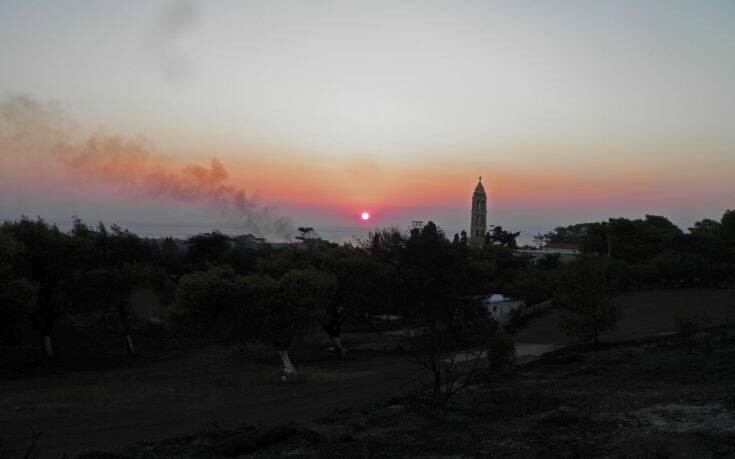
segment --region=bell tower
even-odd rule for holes
[[[482,246],[484,243],[487,227],[486,223],[487,211],[486,205],[487,201],[486,193],[482,183],[482,177],[479,177],[479,180],[472,197],[472,199],[470,233],[470,246]]]

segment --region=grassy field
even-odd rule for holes
[[[32,362],[24,363],[6,347],[0,383],[0,448],[14,457],[38,434],[39,458],[67,456],[89,449],[119,449],[143,440],[149,442],[209,430],[216,432],[241,432],[244,425],[273,425],[297,421],[308,427],[313,419],[334,416],[334,412],[385,400],[393,393],[410,393],[417,374],[409,359],[396,350],[397,338],[375,333],[357,333],[344,336],[345,345],[352,350],[345,360],[336,359],[322,344],[302,344],[292,351],[293,362],[309,377],[297,384],[280,382],[277,355],[267,348],[207,345],[194,348],[157,345],[155,340],[141,340],[140,347],[146,358],[125,357],[116,337],[109,337],[96,351],[89,348],[90,341],[57,340],[65,361],[45,365],[38,357],[39,348],[25,347],[21,356],[34,355]],[[497,445],[505,438],[497,432],[503,424],[492,416],[512,410],[514,386],[527,391],[516,395],[539,405],[536,414],[572,404],[577,393],[585,395],[579,400],[605,400],[614,405],[616,384],[638,376],[635,361],[648,366],[646,384],[660,387],[656,375],[661,375],[661,384],[668,384],[676,371],[677,350],[654,348],[672,362],[657,374],[655,357],[648,360],[649,349],[628,355],[627,351],[610,351],[609,358],[619,363],[589,367],[586,356],[568,366],[547,364],[493,381],[491,387],[479,386],[474,393],[485,393],[490,405],[483,414],[494,427],[483,433]],[[625,340],[674,331],[673,319],[678,315],[706,313],[713,321],[731,314],[732,290],[684,290],[628,293],[618,298],[626,312],[617,329],[604,338]],[[537,317],[516,338],[527,347],[529,343],[556,345],[569,342],[559,331],[554,312]],[[374,422],[385,423],[384,417],[401,419],[415,408],[404,398],[399,407],[382,406]],[[682,376],[692,378],[699,361],[695,359]],[[719,373],[711,373],[710,388],[720,387]],[[338,427],[330,427],[326,435],[329,445]],[[619,390],[622,404],[630,387],[624,385]],[[464,419],[462,412],[447,413],[448,419]],[[723,356],[732,356],[729,346],[717,351]],[[675,393],[668,393],[659,404],[675,399]],[[435,413],[426,418],[441,421],[444,415]],[[437,442],[426,451],[444,451]],[[597,393],[589,386],[604,382]],[[703,401],[721,403],[708,394]],[[454,444],[450,437],[435,437],[450,444]],[[495,409],[499,396],[505,408]],[[554,386],[553,396],[543,395]],[[80,348],[81,356],[69,352]]]
[[[662,290],[625,292],[617,296],[614,300],[623,310],[622,318],[614,329],[601,335],[601,341],[630,340],[676,332],[675,320],[678,317],[696,318],[704,324],[715,325],[722,320],[729,319],[735,323],[735,290],[721,289],[680,289],[678,290]],[[516,342],[564,345],[574,343],[576,339],[565,336],[559,328],[559,316],[557,310],[552,310],[533,319],[526,328],[519,331],[515,337]]]

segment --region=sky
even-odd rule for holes
[[[219,228],[232,232],[256,232],[274,239],[288,239],[296,226],[315,226],[325,238],[348,239],[377,227],[433,220],[452,234],[468,227],[471,194],[480,175],[488,193],[488,222],[523,232],[522,241],[561,225],[616,216],[665,215],[684,228],[703,218],[717,218],[735,206],[735,2],[729,0],[691,1],[320,1],[87,1],[0,0],[0,219],[39,215],[64,226],[75,214],[88,221],[116,222],[147,235],[182,235]],[[372,214],[369,221],[359,219],[364,210]]]

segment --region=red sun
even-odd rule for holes
[[[367,211],[363,211],[361,215],[361,219],[364,221],[368,221],[369,220],[371,216],[370,215]]]

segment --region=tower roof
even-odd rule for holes
[[[474,191],[475,194],[485,194],[485,190],[483,185],[482,182],[482,177],[479,177],[479,180],[477,185]]]

